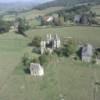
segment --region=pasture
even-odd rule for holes
[[[96,12],[96,14],[100,16],[100,5],[95,5],[97,6],[93,6],[91,10],[94,12]]]
[[[100,82],[100,67],[96,65],[82,63],[81,61],[74,61],[74,60],[70,58],[66,58],[62,57],[60,58],[55,55],[53,55],[53,57],[46,67],[45,65],[44,67],[45,71],[45,76],[40,78],[33,77],[28,74],[25,73],[23,67],[20,63],[21,63],[21,59],[24,53],[27,52],[32,52],[32,47],[28,47],[28,43],[30,43],[33,37],[37,35],[44,37],[47,33],[49,33],[53,34],[58,33],[62,39],[62,41],[64,37],[73,37],[78,42],[82,41],[80,42],[84,43],[87,42],[91,43],[95,46],[99,46],[100,48],[100,28],[98,27],[88,27],[82,26],[84,27],[79,26],[75,26],[73,27],[53,28],[44,29],[40,29],[30,30],[25,33],[29,36],[27,38],[17,34],[13,33],[14,32],[7,33],[0,35],[0,100],[61,100],[62,96],[65,100],[95,100],[99,100],[100,96],[99,97],[100,91],[100,87],[95,85],[95,81]],[[35,55],[34,53],[31,54]]]
[[[27,19],[28,21],[32,20],[31,21],[36,17],[40,15],[42,16],[48,13],[49,13],[63,9],[63,7],[53,7],[43,10],[36,10],[36,9],[28,11],[29,12],[20,13],[19,12],[18,17],[21,17]],[[8,15],[10,14],[6,15],[3,17],[4,20],[11,21],[15,19],[16,18],[16,14]]]

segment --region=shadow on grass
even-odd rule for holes
[[[33,45],[31,42],[29,43],[28,44],[29,47],[33,47]]]
[[[30,70],[28,68],[24,68],[24,73],[26,74],[30,74]]]
[[[28,36],[24,33],[15,32],[15,34],[17,34],[21,35],[25,37],[26,37]]]
[[[82,59],[81,55],[82,49],[82,47],[80,47],[80,48],[76,53],[80,60],[81,59]]]

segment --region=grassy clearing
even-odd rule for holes
[[[9,78],[9,74],[11,74],[14,69],[19,62],[20,62],[20,58],[22,54],[23,48],[25,48],[26,44],[24,43],[26,43],[24,38],[18,35],[18,37],[16,34],[12,33],[10,34],[9,33],[1,35],[0,36],[0,88],[1,88],[3,84],[4,84],[7,79],[8,76]],[[10,35],[12,36],[10,37]],[[12,35],[11,34],[14,34]]]
[[[45,76],[42,78],[37,78],[29,76],[30,75],[20,74],[16,73],[16,69],[13,73],[13,75],[2,89],[2,93],[0,97],[0,99],[5,100],[9,100],[7,99],[14,100],[12,99],[17,100],[38,100],[58,100],[60,99],[60,95],[63,95],[65,99],[73,100],[77,99],[78,100],[92,100],[93,96],[93,85],[94,83],[93,70],[90,66],[89,68],[90,65],[79,63],[81,62],[75,62],[70,59],[62,58],[58,59],[54,57],[52,62],[47,66],[45,68]]]
[[[89,26],[85,27],[73,26],[75,27],[69,27],[59,28],[55,28],[41,29],[32,30],[27,32],[27,34],[30,34],[29,37],[30,38],[32,39],[34,36],[35,35],[37,35],[44,36],[45,38],[46,34],[57,34],[55,33],[59,34],[62,39],[65,37],[72,37],[78,41],[79,42],[88,42],[94,44],[96,46],[100,46],[100,37],[99,39],[100,35],[100,28],[98,27],[87,27]]]
[[[0,36],[0,100],[59,100],[62,98],[59,96],[63,95],[64,98],[69,100],[93,100],[93,96],[94,86],[95,81],[99,81],[100,79],[100,70],[99,66],[87,64],[85,64],[79,61],[75,61],[69,58],[59,58],[56,56],[53,57],[47,66],[44,66],[45,70],[45,76],[41,78],[38,78],[32,77],[24,72],[23,67],[20,63],[21,59],[22,55],[23,57],[24,52],[31,52],[32,48],[31,47],[27,47],[27,45],[32,39],[35,35],[39,35],[43,37],[48,33],[48,32],[52,34],[57,33],[63,38],[63,37],[67,37],[69,36],[74,38],[78,41],[83,41],[83,42],[87,41],[96,45],[100,46],[100,28],[98,27],[80,27],[75,27],[55,28],[44,29],[32,30],[27,31],[28,38],[26,38],[20,35],[18,35],[14,33],[9,33],[1,35]],[[98,92],[96,92],[97,98],[99,98],[99,86],[98,88]],[[37,54],[31,53],[35,56]]]
[[[93,6],[91,10],[94,12],[96,12],[97,15],[100,15],[100,5],[95,5],[97,6]]]

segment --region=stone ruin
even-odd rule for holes
[[[47,40],[41,41],[40,46],[41,51],[40,49],[41,53],[42,54],[43,54],[47,51],[51,54],[54,50],[61,47],[61,41],[57,34],[56,34],[53,38],[51,34],[47,34],[46,39]]]
[[[36,63],[31,63],[30,66],[30,74],[33,76],[43,76],[44,74],[44,70],[42,66],[40,64]]]
[[[83,62],[88,62],[89,64],[92,60],[93,54],[94,54],[93,50],[93,46],[90,44],[85,44],[82,48],[81,57]]]

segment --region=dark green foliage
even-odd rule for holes
[[[64,48],[58,48],[60,49],[56,49],[54,52],[60,57],[64,56]]]
[[[22,57],[22,61],[23,65],[28,67],[31,61],[29,58],[28,54],[24,54],[23,59]]]
[[[32,41],[31,46],[40,47],[41,37],[39,36],[35,36]]]
[[[44,54],[45,55],[41,55],[39,58],[41,66],[42,65],[47,65],[50,60],[50,55],[48,55]]]
[[[40,62],[39,58],[35,58],[31,61],[34,63],[40,63]]]
[[[94,56],[95,58],[99,58],[100,60],[100,48],[99,48],[95,50]]]
[[[11,23],[7,21],[2,21],[4,20],[0,19],[0,33],[2,33],[9,32],[11,24]]]
[[[17,20],[19,24],[18,25],[18,33],[23,35],[26,36],[24,32],[30,28],[28,24],[25,19],[19,18]]]
[[[42,16],[41,21],[41,26],[45,25],[49,25],[48,24],[44,18]]]
[[[75,6],[77,7],[73,7],[69,9],[64,9],[56,12],[59,14],[59,15],[64,17],[64,21],[71,20],[69,21],[73,21],[75,16],[75,15],[85,13],[89,11],[90,10],[90,6]]]
[[[37,54],[40,54],[40,47],[34,47],[32,51],[33,52]],[[28,45],[32,46],[34,45],[30,44]]]
[[[82,59],[81,55],[82,51],[82,47],[80,47],[76,52],[76,54],[79,60],[80,59],[81,60]]]
[[[56,0],[46,3],[40,5],[34,8],[41,10],[44,9],[51,7],[57,7],[55,6],[59,7],[57,6],[63,6],[67,8],[74,7],[72,6],[86,5],[92,4],[95,3],[93,4],[100,3],[100,0]]]
[[[76,46],[75,41],[71,40],[69,40],[64,46],[64,52],[66,56],[69,56],[75,53],[76,53]]]
[[[27,68],[29,68],[31,62],[32,63],[40,63],[40,61],[38,57],[34,58],[31,58],[27,53],[25,54],[24,55],[22,59],[22,64]]]

